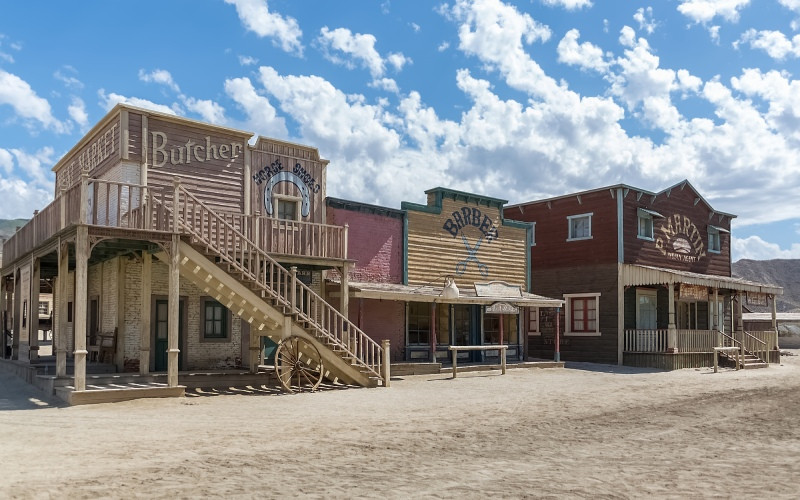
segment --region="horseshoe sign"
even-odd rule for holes
[[[264,207],[267,214],[271,216],[273,214],[272,191],[275,185],[284,181],[293,183],[299,190],[302,196],[301,215],[306,218],[310,212],[310,196],[308,188],[299,176],[292,172],[288,171],[281,171],[270,178],[267,182],[264,191]]]
[[[484,277],[488,277],[489,269],[486,265],[479,261],[477,257],[477,253],[483,240],[483,235],[478,239],[474,247],[471,247],[469,242],[465,235],[461,235],[464,246],[468,250],[468,254],[466,258],[456,264],[456,275],[461,275],[465,273],[470,261],[474,261],[476,264],[480,273]]]

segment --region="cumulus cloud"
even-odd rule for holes
[[[180,88],[174,80],[170,72],[162,69],[156,69],[148,73],[144,69],[140,69],[138,75],[140,80],[147,83],[155,83],[163,85],[176,92],[180,92]]]
[[[743,44],[749,44],[750,48],[764,50],[772,59],[781,60],[791,57],[797,58],[800,57],[800,35],[796,35],[790,39],[786,35],[779,31],[767,30],[758,31],[751,28],[746,31],[741,35],[740,39],[733,43],[734,48],[738,48]]]
[[[243,66],[247,66],[254,65],[258,63],[258,59],[250,56],[245,56],[239,55],[238,57],[239,63]]]
[[[99,105],[107,111],[114,107],[117,103],[123,103],[138,107],[172,115],[180,114],[174,109],[177,105],[170,106],[156,103],[148,100],[135,97],[127,97],[123,95],[112,93],[106,94],[105,90],[101,88],[98,92],[100,100]]]
[[[227,119],[225,115],[225,109],[219,103],[209,100],[198,99],[190,97],[182,96],[182,101],[187,110],[191,111],[200,115],[203,120],[213,124],[222,125],[226,123]]]
[[[52,191],[29,183],[25,180],[15,177],[0,177],[0,196],[4,201],[0,206],[0,218],[9,219],[26,218],[30,218],[34,210],[40,209],[50,203],[53,198]]]
[[[592,6],[592,0],[542,0],[542,3],[549,6],[553,6],[562,7],[571,10],[579,9]]]
[[[66,65],[54,72],[54,78],[62,82],[66,88],[73,90],[79,90],[85,86],[77,77],[77,71],[73,66]]]
[[[5,149],[0,148],[0,167],[6,174],[10,174],[14,166],[13,158],[11,152]]]
[[[647,8],[638,8],[634,15],[634,20],[639,24],[639,29],[644,31],[648,34],[652,34],[655,30],[658,24],[653,18],[653,8],[648,6]]]
[[[262,38],[270,38],[274,44],[286,52],[300,56],[303,56],[302,32],[296,19],[278,14],[270,11],[267,0],[225,0],[226,3],[234,5],[241,22],[247,30]]]
[[[584,69],[591,69],[599,72],[603,72],[607,69],[608,64],[604,59],[604,55],[602,49],[589,42],[579,44],[578,39],[581,33],[576,29],[571,29],[565,35],[559,43],[557,48],[558,58],[559,61],[570,65],[576,65]]]
[[[681,0],[677,10],[682,14],[690,19],[695,23],[706,24],[710,22],[716,17],[720,17],[729,22],[737,22],[739,19],[740,11],[750,4],[750,0]]]
[[[765,241],[758,236],[752,236],[745,238],[737,238],[733,236],[731,242],[732,261],[743,259],[763,260],[770,259],[796,259],[800,258],[800,243],[793,243],[790,248],[786,249],[782,248],[778,244]]]
[[[88,128],[88,115],[86,111],[84,101],[78,97],[73,97],[71,104],[68,107],[68,112],[72,120],[79,126],[82,131],[86,131]]]
[[[240,109],[244,111],[247,117],[244,125],[255,133],[282,139],[289,138],[284,118],[278,116],[276,110],[267,98],[258,93],[248,78],[233,78],[225,81],[225,90],[228,96],[236,102]]]
[[[29,84],[18,76],[0,69],[0,105],[8,105],[12,107],[17,116],[23,120],[29,127],[33,123],[37,123],[45,128],[58,133],[69,133],[69,126],[53,116],[50,104],[46,99],[39,97]]]
[[[372,77],[377,82],[372,86],[380,86],[379,80],[385,75],[387,63],[398,72],[411,61],[401,53],[390,53],[384,59],[375,48],[377,40],[374,35],[370,34],[353,33],[344,27],[331,30],[326,26],[320,30],[320,35],[317,40],[324,56],[333,63],[343,65],[349,68],[360,66],[367,69]]]

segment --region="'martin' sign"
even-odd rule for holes
[[[702,235],[694,223],[686,216],[675,214],[665,219],[660,228],[660,232],[656,236],[655,247],[665,256],[675,261],[693,263],[706,256]]]

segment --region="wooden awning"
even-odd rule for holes
[[[649,266],[625,264],[622,268],[622,278],[624,286],[665,285],[671,283],[680,283],[703,286],[711,288],[761,293],[773,295],[782,295],[784,288],[774,285],[760,283],[733,277],[710,275],[672,269]]]

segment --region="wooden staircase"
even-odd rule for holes
[[[742,363],[738,362],[741,357],[739,353],[732,353],[724,351],[719,352],[722,358],[735,365],[738,363],[740,368],[745,369],[755,369],[768,367],[768,354],[767,350],[762,348],[764,342],[754,337],[746,332],[739,332],[743,333],[742,337],[745,341],[744,355]],[[733,347],[742,348],[742,342],[727,334],[718,331],[721,347]]]
[[[251,325],[251,335],[268,337],[276,343],[293,335],[304,338],[318,350],[323,364],[325,378],[331,381],[370,387],[377,386],[379,382],[386,386],[383,348],[311,289],[297,279],[296,269],[287,270],[249,239],[233,224],[213,211],[181,186],[176,185],[171,207],[167,208],[172,219],[172,228],[182,235],[179,247],[179,265],[181,274]],[[169,258],[164,251],[155,256],[168,263]]]

